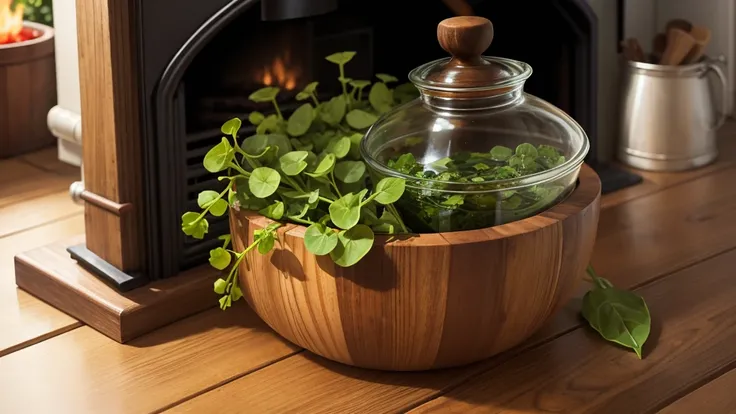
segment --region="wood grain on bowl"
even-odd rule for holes
[[[327,256],[316,256],[307,251],[303,244],[304,226],[289,224],[279,229],[279,244],[266,256],[253,250],[241,264],[240,282],[245,298],[255,312],[270,326],[287,340],[329,359],[358,367],[402,371],[460,366],[490,357],[516,345],[536,332],[572,295],[588,264],[596,235],[599,211],[600,181],[590,167],[584,166],[580,174],[579,184],[567,199],[536,216],[487,229],[447,233],[403,235],[390,240],[385,236],[377,237],[373,248],[358,264],[348,268],[339,267]],[[254,242],[254,231],[266,227],[271,221],[253,212],[232,211],[230,217],[234,248],[240,250]]]
[[[54,29],[48,26],[27,22],[25,27],[42,32],[38,37],[26,41],[0,45],[0,159],[32,152],[53,144],[55,139],[48,129],[46,121],[47,112],[56,104],[56,82],[54,40]]]

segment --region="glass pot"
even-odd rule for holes
[[[406,179],[406,191],[396,205],[412,232],[444,232],[485,228],[533,216],[565,198],[574,188],[582,163],[589,150],[588,138],[583,130],[571,117],[555,106],[523,91],[524,83],[532,75],[532,68],[526,63],[509,59],[480,55],[492,44],[493,26],[489,20],[471,15],[445,19],[439,24],[437,34],[440,45],[453,57],[429,62],[412,70],[408,78],[419,90],[420,98],[384,113],[367,132],[360,149],[374,181],[386,177],[398,177]]]

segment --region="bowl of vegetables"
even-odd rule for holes
[[[458,17],[442,21],[438,27],[439,43],[454,57],[422,66],[409,74],[412,84],[393,86],[397,79],[387,74],[377,74],[378,82],[356,81],[346,77],[344,67],[355,54],[341,51],[326,58],[338,66],[343,93],[329,99],[318,99],[317,83],[309,84],[296,98],[305,102],[289,115],[278,109],[275,88],[265,88],[249,96],[255,102],[274,103],[274,114],[251,113],[247,120],[256,128],[248,134],[237,117],[221,126],[225,137],[205,155],[204,168],[219,175],[225,189],[202,191],[198,200],[202,212],[186,212],[181,219],[185,234],[202,239],[209,229],[206,216],[229,214],[230,232],[210,254],[210,264],[227,273],[213,285],[224,310],[241,297],[277,334],[314,353],[345,364],[372,369],[411,371],[460,366],[493,356],[518,344],[539,330],[575,291],[588,266],[597,230],[601,184],[597,174],[582,162],[589,147],[585,134],[570,117],[550,104],[523,92],[523,83],[532,70],[522,62],[480,56],[493,39],[490,21],[476,17]]]

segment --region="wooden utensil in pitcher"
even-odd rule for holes
[[[659,63],[662,65],[679,65],[694,46],[695,40],[689,33],[677,28],[670,28],[667,33],[667,38],[666,47]]]
[[[683,60],[682,64],[690,64],[697,63],[702,57],[711,38],[711,30],[703,26],[693,26],[690,31],[690,34],[696,42]]]
[[[629,38],[624,42],[623,47],[624,55],[627,60],[632,61],[645,62],[646,58],[644,53],[637,39],[633,38]]]
[[[652,45],[652,59],[651,63],[658,64],[661,60],[667,45],[667,37],[665,33],[659,33],[653,38]]]

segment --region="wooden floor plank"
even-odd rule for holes
[[[9,205],[0,208],[0,237],[5,237],[9,235],[19,233],[28,229],[47,224],[79,214],[83,211],[83,207],[73,203],[67,191],[56,191],[45,195],[29,199]]]
[[[498,413],[505,412],[636,413],[653,412],[720,374],[726,368],[736,364],[736,293],[733,272],[736,261],[736,249],[679,272],[639,290],[647,302],[653,317],[653,335],[645,345],[643,360],[639,360],[633,353],[603,341],[590,329],[580,329],[510,360],[444,396],[418,407],[413,413]]]
[[[84,230],[84,216],[79,213],[72,217],[6,237],[0,238],[0,333],[0,356],[4,355],[82,325],[77,320],[66,314],[59,311],[16,287],[14,269],[14,255],[50,243],[77,235]]]
[[[14,159],[0,161],[0,208],[6,208],[26,202],[31,199],[36,198],[56,192],[67,192],[67,199],[71,201],[68,195],[68,190],[69,186],[74,180],[70,177],[42,170],[27,163]],[[0,218],[4,219],[3,214],[0,212]]]
[[[736,167],[724,170],[603,211],[593,260],[599,272],[623,288],[637,286],[736,247],[736,187],[730,184],[736,181]],[[252,412],[324,412],[340,409],[350,412],[389,412],[400,411],[432,398],[444,390],[450,389],[470,377],[508,359],[517,349],[504,356],[450,372],[415,374],[372,372],[341,367],[305,353],[277,363],[265,370],[247,376],[188,402],[173,411],[185,411],[207,406],[228,409],[221,401],[237,401],[236,406],[257,403],[249,397],[258,394],[259,401]],[[539,344],[580,327],[579,298],[572,301],[537,335],[524,346]],[[335,390],[340,390],[338,399]]]
[[[727,414],[736,413],[736,369],[734,369],[708,383],[682,398],[659,412],[661,414],[690,414],[697,413],[720,414]]]
[[[0,358],[0,413],[40,412],[59,412],[59,408],[68,413],[138,413],[156,411],[205,391],[292,354],[298,350],[270,332],[265,324],[240,302],[236,306],[224,312],[216,308],[178,322],[122,345],[85,326]]]
[[[654,172],[639,170],[618,163],[619,167],[641,176],[644,181],[640,184],[617,191],[603,196],[601,200],[601,208],[605,209],[628,202],[641,197],[649,195],[680,184],[698,179],[702,177],[736,165],[736,121],[728,121],[719,132],[717,144],[720,152],[718,159],[711,165],[683,172]]]
[[[76,180],[81,180],[81,172],[80,168],[59,160],[57,145],[50,146],[51,147],[27,154],[24,155],[18,158],[20,160],[43,170],[74,178]]]
[[[68,187],[76,178],[74,171],[79,172],[78,168],[63,165],[48,149],[15,158],[0,161],[0,355],[4,355],[79,326],[78,321],[16,288],[13,258],[16,254],[84,232],[84,223],[81,206],[75,205],[69,197]]]

